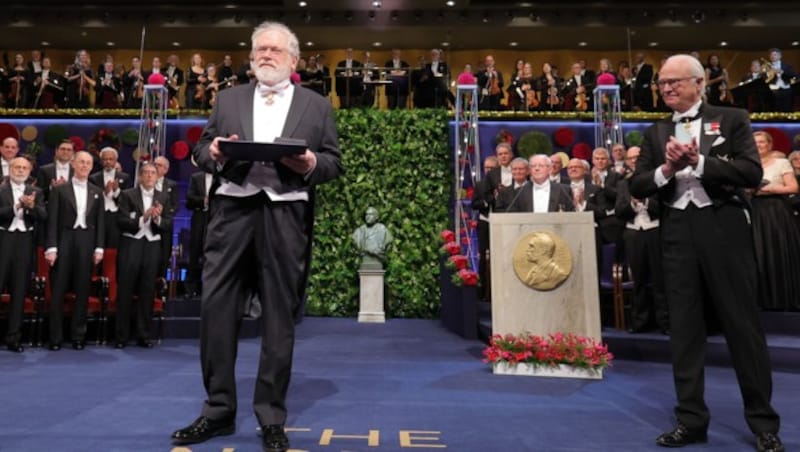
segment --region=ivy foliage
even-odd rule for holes
[[[440,245],[439,234],[448,224],[448,206],[452,184],[452,165],[448,142],[448,117],[444,110],[395,110],[387,111],[350,109],[335,112],[345,174],[335,181],[317,187],[311,272],[308,290],[307,314],[322,316],[356,316],[359,309],[359,280],[357,270],[361,262],[351,238],[353,231],[363,223],[367,207],[375,207],[379,213],[379,221],[387,226],[394,238],[388,249],[385,282],[386,313],[388,317],[429,318],[437,316],[440,307],[438,249]]]

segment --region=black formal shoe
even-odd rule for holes
[[[59,343],[51,343],[48,348],[49,348],[50,351],[59,351],[61,348],[61,344]]]
[[[279,424],[274,424],[270,425],[262,426],[261,430],[262,432],[262,444],[264,452],[286,452],[289,448],[289,440],[284,430],[284,426]]]
[[[173,432],[172,437],[173,444],[180,445],[200,443],[217,436],[232,435],[235,431],[235,419],[231,418],[218,420],[214,420],[204,416],[200,416],[190,425],[182,429]]]
[[[115,343],[114,348],[117,349],[123,349],[127,346],[126,342],[120,341],[119,341]]]
[[[675,429],[669,432],[665,432],[657,438],[656,442],[659,446],[668,447],[681,447],[695,443],[707,443],[707,433],[705,429],[692,430],[680,423]]]
[[[20,343],[16,342],[17,343],[11,343],[7,344],[7,348],[8,350],[13,352],[20,353],[24,352],[24,348]]]
[[[756,435],[756,443],[758,452],[784,452],[785,449],[780,439],[776,434],[763,432]]]
[[[85,342],[81,341],[76,341],[72,343],[72,348],[76,350],[84,350],[85,346]]]
[[[137,340],[137,346],[144,348],[153,348],[154,344],[150,341],[145,339],[141,339]]]

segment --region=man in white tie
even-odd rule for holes
[[[135,314],[137,345],[144,348],[153,348],[150,338],[150,325],[152,318],[152,309],[156,288],[156,282],[161,256],[162,231],[169,230],[172,219],[164,207],[168,200],[165,194],[154,189],[158,171],[152,163],[143,163],[139,169],[138,186],[123,191],[119,199],[119,226],[121,233],[119,252],[117,256],[117,280],[118,284],[116,326],[115,330],[116,338],[115,348],[120,349],[126,346],[129,338],[131,319],[131,308],[134,294],[138,297]]]
[[[785,449],[778,436],[780,418],[771,405],[772,382],[770,361],[757,306],[757,276],[752,231],[744,189],[758,188],[763,174],[747,112],[739,109],[712,106],[703,102],[705,87],[705,70],[698,60],[689,55],[673,55],[659,70],[658,86],[664,102],[673,110],[673,118],[657,122],[647,129],[630,187],[631,196],[642,200],[656,193],[662,206],[660,220],[663,269],[669,313],[671,355],[677,400],[675,411],[677,427],[659,436],[656,441],[660,446],[675,447],[707,442],[710,414],[704,400],[704,355],[706,340],[706,302],[713,306],[728,346],[744,403],[746,423],[755,435],[757,451],[781,452]]]
[[[45,258],[52,269],[52,297],[50,311],[50,349],[56,351],[60,349],[63,338],[62,325],[64,297],[71,286],[75,293],[71,323],[71,337],[73,348],[77,350],[83,350],[85,343],[87,308],[93,267],[102,260],[104,239],[103,193],[100,188],[88,183],[88,177],[93,165],[93,158],[87,151],[78,151],[73,161],[74,175],[70,182],[57,185],[52,188],[48,208],[48,221]]]
[[[36,180],[36,185],[42,189],[46,200],[49,201],[50,190],[54,187],[65,183],[70,180],[73,174],[73,169],[71,162],[75,154],[74,144],[68,139],[64,139],[59,144],[56,149],[53,163],[42,165],[39,170]]]
[[[30,282],[30,273],[35,243],[34,228],[46,219],[46,211],[42,191],[28,182],[32,166],[31,162],[22,156],[11,160],[9,164],[10,174],[9,179],[0,185],[0,259],[0,290],[10,295],[10,306],[8,314],[8,325],[5,342],[8,350],[19,353],[25,350],[20,342],[24,308],[24,297]]]
[[[504,202],[506,212],[529,212],[540,213],[566,211],[574,211],[573,205],[568,187],[562,184],[552,184],[549,179],[551,161],[547,155],[538,154],[532,156],[529,160],[529,169],[530,181],[519,189],[508,202]]]
[[[10,162],[17,157],[19,150],[18,141],[12,137],[8,137],[4,139],[0,148],[0,164],[2,164],[2,180],[6,180],[10,175]]]
[[[130,187],[130,175],[116,169],[118,162],[118,154],[115,148],[109,147],[105,147],[100,152],[100,158],[103,169],[89,176],[89,181],[96,186],[102,189],[104,194],[105,238],[106,242],[104,247],[106,250],[111,249],[117,249],[119,241],[119,230],[117,218],[118,206],[119,197],[122,191]]]

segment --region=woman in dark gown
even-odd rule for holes
[[[752,199],[753,232],[759,277],[759,303],[762,308],[769,310],[800,310],[800,280],[797,276],[797,270],[800,266],[800,231],[796,226],[787,196],[798,193],[798,183],[790,163],[784,158],[776,158],[772,150],[772,138],[768,133],[761,131],[753,133],[764,172],[761,188],[756,191]]]
[[[706,73],[706,92],[708,102],[712,105],[719,105],[726,104],[727,90],[728,75],[726,70],[720,66],[719,58],[715,53],[708,57],[705,71]]]

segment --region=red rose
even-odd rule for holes
[[[469,227],[473,229],[476,228],[478,223],[477,220],[470,220],[468,224],[469,224]]]
[[[474,188],[472,187],[468,187],[466,190],[466,194],[465,198],[470,200],[473,198],[474,192]]]
[[[451,255],[453,255],[460,254],[461,250],[461,249],[460,245],[453,241],[447,242],[444,246],[447,252]]]
[[[461,270],[466,269],[468,262],[467,257],[463,255],[457,254],[459,255],[454,255],[450,256],[449,260],[452,262],[456,269],[460,271]]]
[[[463,269],[458,272],[459,279],[460,278],[465,286],[476,286],[478,279],[477,273],[473,271],[465,269]]]
[[[455,239],[455,235],[453,231],[449,230],[445,230],[441,232],[441,237],[445,243],[449,242],[453,242]]]

